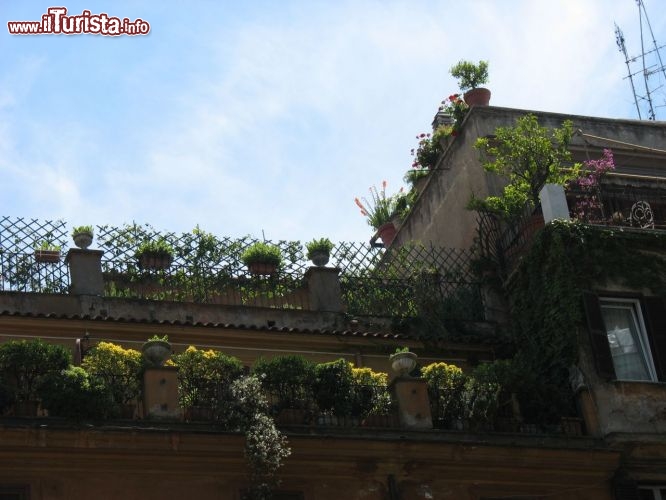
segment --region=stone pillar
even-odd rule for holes
[[[546,224],[555,219],[570,220],[569,210],[563,186],[556,184],[545,184],[539,194],[541,202],[544,221]]]
[[[325,267],[310,267],[305,274],[309,294],[310,310],[332,312],[342,312],[343,308],[339,278],[340,269]]]
[[[391,382],[390,387],[391,392],[398,405],[399,417],[401,426],[410,429],[432,429],[433,427],[430,405],[426,382],[423,378],[397,377]]]
[[[178,379],[177,381],[178,367],[162,367],[146,368],[144,375],[144,392],[143,396],[144,408],[144,414],[147,418],[162,419],[180,419],[182,416],[182,410],[179,405],[178,400]]]
[[[70,274],[71,288],[71,293],[77,295],[103,295],[104,291],[104,284],[102,276],[101,259],[104,251],[98,250],[69,249],[65,261],[68,265]]]

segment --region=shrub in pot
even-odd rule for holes
[[[135,255],[141,269],[154,269],[159,270],[169,268],[174,259],[174,251],[172,247],[165,238],[160,237],[159,239],[145,241],[140,245]]]
[[[253,274],[260,275],[270,275],[275,274],[282,263],[282,256],[280,248],[277,246],[261,242],[257,242],[248,247],[241,255],[242,262],[247,266],[249,271]]]
[[[58,373],[69,365],[71,358],[70,352],[63,346],[47,343],[41,340],[34,340],[8,341],[0,346],[0,377],[12,394],[16,404],[32,403],[36,412],[36,403],[39,398],[39,392],[42,385],[49,376]]]
[[[287,408],[296,409],[307,409],[311,407],[313,400],[314,363],[301,356],[288,355],[284,356],[278,356],[271,359],[259,358],[252,369],[252,373],[257,375],[260,379],[264,388],[275,400],[273,406],[276,411]]]
[[[307,254],[307,258],[311,260],[317,266],[325,266],[328,262],[330,257],[330,253],[334,246],[330,239],[326,238],[322,238],[318,239],[314,239],[306,244]]]

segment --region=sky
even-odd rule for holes
[[[442,0],[368,1],[364,0],[198,1],[146,0],[70,1],[56,4],[79,16],[84,11],[148,22],[151,30],[146,36],[54,35],[10,36],[7,21],[39,21],[54,4],[37,0],[0,0],[0,184],[0,215],[66,220],[70,225],[148,223],[160,230],[183,232],[198,226],[219,236],[240,237],[246,235],[277,241],[328,237],[335,241],[368,241],[373,232],[353,202],[355,197],[368,196],[368,187],[387,181],[389,194],[406,185],[401,178],[410,167],[417,134],[428,131],[440,101],[458,89],[448,69],[460,59],[489,61],[490,105],[613,118],[638,118],[624,60],[615,43],[614,22],[622,28],[630,57],[641,53],[638,9],[635,0]],[[643,0],[658,44],[666,44],[666,11],[657,0]],[[657,103],[665,104],[663,87],[656,92]],[[666,109],[657,107],[657,119],[666,119]],[[653,42],[644,29],[646,48]],[[664,83],[652,78],[654,89]]]

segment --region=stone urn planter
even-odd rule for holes
[[[153,367],[159,367],[163,366],[171,354],[171,346],[166,336],[162,337],[155,336],[144,343],[142,347],[142,354],[145,360]]]
[[[78,226],[73,229],[72,233],[72,237],[75,244],[78,248],[82,249],[86,249],[92,244],[93,238],[93,230],[92,226]]]
[[[328,252],[320,251],[316,251],[311,254],[311,260],[315,266],[322,267],[328,263],[330,259],[330,255]]]
[[[400,377],[407,377],[411,371],[413,371],[416,366],[417,360],[417,354],[407,351],[403,351],[401,352],[397,352],[390,356],[391,367],[396,374]]]

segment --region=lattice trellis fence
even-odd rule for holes
[[[311,264],[305,257],[305,247],[300,241],[280,241],[273,243],[281,249],[285,264],[276,276],[260,278],[250,276],[241,260],[242,253],[258,240],[249,236],[235,239],[215,236],[198,228],[186,233],[161,232],[149,225],[133,223],[119,227],[100,225],[96,227],[93,248],[103,249],[102,268],[108,296],[295,309],[309,309],[308,295],[304,275]],[[478,319],[483,312],[478,283],[469,266],[473,256],[470,251],[419,245],[411,245],[396,249],[377,249],[367,244],[342,242],[334,246],[329,265],[340,269],[340,279],[343,301],[351,315],[402,318],[427,315],[444,315],[455,318]],[[64,254],[70,236],[64,221],[46,222],[3,217],[0,233],[0,256],[3,290],[67,293],[70,279],[62,258],[51,264],[41,264],[34,260],[34,248],[44,242],[59,246]],[[141,243],[162,238],[174,249],[174,261],[169,269],[157,271],[141,269],[138,265],[136,255]]]
[[[41,221],[36,219],[14,218],[3,216],[0,220],[0,289],[27,292],[38,292],[65,293],[69,288],[69,276],[67,267],[63,260],[63,252],[68,240],[68,232],[65,222],[60,220],[52,221]],[[44,249],[58,250],[58,254],[54,258],[47,260],[40,259],[39,252]]]

